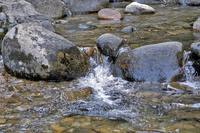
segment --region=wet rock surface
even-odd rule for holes
[[[193,30],[200,31],[200,18],[199,18],[194,22],[193,26]]]
[[[182,49],[182,44],[178,42],[165,42],[165,43],[143,46],[124,53],[118,57],[114,65],[114,75],[122,77],[128,80],[135,81],[159,82],[169,82],[173,76],[180,73],[181,61],[183,55],[181,55]]]
[[[134,30],[135,29],[131,26],[127,26],[129,27],[125,27],[120,31],[126,34],[132,33]]]
[[[131,4],[127,5],[124,11],[124,13],[140,14],[154,14],[155,13],[155,9],[150,6],[149,6],[145,4],[141,4],[137,2],[132,2]]]
[[[10,30],[5,37],[3,41],[2,47],[3,53],[4,64],[7,70],[11,73],[17,76],[22,77],[28,78],[36,80],[43,79],[60,80],[64,79],[65,80],[70,80],[80,76],[84,76],[88,69],[87,58],[83,57],[78,49],[73,43],[62,37],[41,27],[36,25],[26,24],[19,24]]]
[[[28,2],[32,4],[37,12],[38,12],[45,15],[50,18],[59,18],[65,15],[65,10],[66,10],[64,6],[64,5],[61,0],[25,0]]]
[[[109,2],[109,0],[91,0],[93,1],[89,0],[80,0],[82,1],[78,0],[62,0],[72,12],[73,13],[75,14],[80,13],[96,12],[97,12],[101,9],[107,6]]]
[[[48,17],[37,12],[33,6],[29,3],[23,0],[14,1],[6,1],[6,0],[2,2],[2,11],[6,16],[6,21],[5,23],[5,19],[3,16],[3,21],[5,24],[5,25],[9,30],[14,26],[18,24],[25,23],[32,23],[36,24],[40,26],[42,26],[51,31],[54,31],[54,28],[52,27],[50,19]]]
[[[110,57],[114,59],[115,59],[116,56],[119,49],[123,44],[124,46],[125,40],[123,40],[123,39],[111,34],[107,33],[108,34],[104,34],[100,36],[97,40],[96,44],[98,48],[102,54]]]
[[[196,43],[191,44],[191,56],[195,59],[196,59],[200,58],[200,42],[196,42]]]

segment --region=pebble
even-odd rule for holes
[[[60,126],[67,127],[71,126],[74,121],[74,119],[73,118],[67,117],[68,118],[61,119],[59,122]]]
[[[99,126],[96,128],[94,129],[98,132],[105,133],[122,133],[122,131],[118,128],[110,126],[106,126],[102,125],[104,126]]]
[[[29,105],[22,105],[15,108],[17,111],[26,111],[32,107]]]
[[[93,55],[94,53],[94,48],[92,47],[88,47],[84,48],[84,50],[85,54],[89,57]]]
[[[0,83],[4,83],[8,81],[8,78],[4,76],[0,76]]]
[[[81,123],[80,127],[83,129],[93,129],[93,127],[90,122],[84,122],[82,123]]]
[[[0,124],[2,124],[6,123],[6,119],[1,119],[0,117]]]
[[[21,117],[18,113],[14,113],[14,114],[5,115],[5,119],[13,120],[17,120],[21,118]]]
[[[70,22],[67,20],[58,20],[54,22],[57,24],[62,24],[64,25]]]
[[[72,123],[71,127],[75,127],[78,128],[82,125],[81,124],[77,122],[73,122],[75,123]]]
[[[52,124],[51,126],[50,124],[50,129],[54,131],[54,133],[61,133],[66,130],[68,129],[64,127],[59,126],[61,125],[56,124]]]
[[[98,19],[109,20],[123,20],[123,16],[122,15],[119,11],[111,9],[105,8],[106,9],[101,9],[98,13]]]

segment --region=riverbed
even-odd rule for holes
[[[55,81],[33,81],[26,79],[20,79],[10,75],[4,70],[2,55],[0,58],[0,132],[18,132],[22,133],[37,132],[46,132],[50,133],[55,132],[86,133],[121,133],[172,132],[183,132],[187,133],[200,131],[200,116],[199,112],[200,104],[200,79],[192,67],[192,63],[189,59],[190,44],[200,41],[200,33],[193,31],[192,26],[197,19],[200,11],[199,7],[184,6],[161,3],[150,5],[156,9],[156,14],[142,15],[137,15],[123,14],[124,7],[127,3],[117,5],[110,4],[110,8],[114,8],[122,13],[124,17],[124,21],[101,21],[97,19],[97,13],[87,14],[77,14],[70,18],[62,18],[64,23],[60,24],[55,20],[53,21],[56,32],[71,41],[82,50],[86,47],[92,46],[96,49],[93,57],[90,57],[91,68],[87,75],[71,81],[53,82]],[[100,54],[96,47],[96,41],[98,37],[105,33],[111,33],[124,39],[126,39],[126,43],[120,51],[133,49],[141,46],[169,41],[177,41],[182,43],[185,51],[182,70],[185,74],[186,80],[177,82],[167,83],[131,82],[113,76],[110,69],[110,64],[107,57]],[[126,26],[134,26],[133,33],[127,34],[120,31]]]

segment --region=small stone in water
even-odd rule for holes
[[[6,119],[1,119],[0,117],[0,124],[2,124],[6,123]]]
[[[68,23],[70,21],[66,20],[58,20],[54,22],[57,24],[63,24],[64,25]]]
[[[67,128],[59,126],[58,124],[52,124],[50,127],[51,130],[54,130],[55,133],[61,133],[66,130],[67,130]]]
[[[21,118],[19,114],[18,113],[14,113],[14,114],[5,115],[5,118],[11,120],[17,120]]]
[[[4,83],[8,81],[8,78],[4,76],[0,76],[0,83]]]
[[[71,127],[75,127],[79,128],[81,125],[81,124],[77,122],[73,122],[75,123],[72,123]]]
[[[88,48],[84,48],[84,51],[86,55],[90,57],[91,56],[94,54],[94,48],[92,47],[86,47]]]
[[[16,110],[21,111],[26,111],[32,107],[29,105],[22,105],[17,107],[16,106]]]
[[[66,31],[67,34],[71,34],[76,32],[76,30],[70,30]]]

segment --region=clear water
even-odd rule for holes
[[[131,82],[113,76],[110,69],[111,64],[107,61],[107,57],[103,56],[96,51],[94,57],[90,57],[91,69],[85,77],[81,77],[72,81],[55,82],[37,81],[39,82],[16,78],[6,73],[3,64],[2,56],[0,56],[0,86],[0,132],[25,132],[58,132],[59,127],[65,128],[64,132],[72,132],[76,133],[89,132],[97,133],[98,132],[125,132],[129,133],[134,132],[140,133],[153,132],[200,132],[200,116],[199,112],[200,102],[200,79],[195,72],[192,66],[192,62],[188,60],[189,53],[185,51],[183,63],[184,61],[183,71],[185,72],[187,81],[183,82],[163,83]],[[77,15],[71,18],[64,18],[70,21],[65,24],[55,24],[56,31],[71,41],[82,49],[87,46],[95,46],[96,39],[104,33],[112,33],[127,40],[126,47],[119,50],[122,52],[128,49],[132,49],[139,46],[167,41],[178,41],[183,43],[184,49],[188,51],[191,43],[199,40],[199,33],[193,32],[191,24],[195,21],[199,14],[199,7],[193,7],[161,4],[159,5],[153,5],[158,12],[154,15],[145,15],[137,16],[125,15],[125,19],[119,23],[97,21],[97,14],[81,15]],[[136,30],[130,34],[125,34],[120,32],[121,28],[132,25]],[[62,125],[59,120],[68,117],[75,121],[70,124]],[[121,11],[124,8],[116,8]],[[53,127],[57,123],[57,128]],[[28,106],[26,110],[24,105]],[[6,76],[7,80],[3,81]]]

